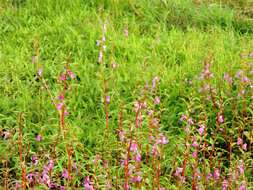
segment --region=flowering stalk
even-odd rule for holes
[[[22,178],[22,188],[25,190],[26,190],[26,167],[25,160],[23,160],[23,147],[22,142],[23,138],[22,133],[22,129],[23,125],[22,120],[22,112],[21,114],[20,112],[18,121],[19,125],[19,136],[18,141],[19,153],[19,157],[21,166]]]

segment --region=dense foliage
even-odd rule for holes
[[[223,189],[249,189],[253,187],[253,51],[253,26],[250,1],[244,1],[152,0],[123,1],[119,0],[55,0],[1,0],[0,5],[0,123],[0,186],[4,189],[125,189]]]

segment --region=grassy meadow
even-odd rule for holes
[[[83,189],[87,190],[112,189],[120,190],[145,189],[171,190],[176,189],[241,189],[253,189],[253,21],[253,0],[84,0],[0,0],[0,166],[0,189]]]

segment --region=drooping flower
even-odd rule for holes
[[[156,75],[152,80],[152,89],[155,89],[156,87],[156,85],[159,79]]]
[[[62,94],[61,93],[58,97],[59,100],[62,101],[64,100],[64,95]]]
[[[222,190],[227,190],[229,185],[227,180],[225,178],[222,183]]]
[[[34,181],[34,174],[33,173],[29,173],[26,177],[26,178],[31,185]]]
[[[212,173],[208,173],[206,177],[206,180],[210,180],[213,176]]]
[[[219,124],[223,123],[224,121],[224,116],[222,114],[218,114],[218,120]]]
[[[153,156],[157,156],[158,154],[158,149],[157,144],[154,144],[152,147],[151,153]]]
[[[196,139],[194,139],[192,145],[195,149],[196,148],[198,147],[198,143],[197,143]]]
[[[137,162],[141,162],[141,154],[139,153],[138,152],[135,156],[135,161]]]
[[[247,144],[245,142],[242,146],[242,149],[246,151],[247,149]]]
[[[52,170],[54,166],[54,162],[51,158],[51,160],[49,160],[48,167],[49,170]]]
[[[244,173],[244,165],[243,160],[239,160],[238,167],[239,172],[242,176]]]
[[[244,180],[240,185],[239,190],[247,190],[246,182]]]
[[[243,144],[243,139],[239,137],[238,136],[237,143],[238,147],[239,145]]]
[[[195,150],[192,154],[193,159],[194,158],[197,158],[198,156],[198,152]]]
[[[57,109],[58,111],[62,110],[64,104],[61,102],[57,104]]]
[[[189,125],[193,125],[194,123],[193,119],[192,118],[188,118],[188,123]]]
[[[41,77],[43,73],[43,69],[41,68],[39,68],[37,72],[38,77]]]
[[[110,96],[108,95],[106,95],[105,99],[107,104],[111,103],[110,102]]]
[[[32,161],[34,164],[35,165],[39,164],[38,163],[38,157],[35,155],[32,156]]]
[[[124,141],[125,139],[125,131],[123,130],[119,130],[118,133],[120,141]]]
[[[15,187],[15,189],[21,189],[22,186],[21,185],[19,182],[16,182]]]
[[[103,57],[103,52],[101,51],[99,51],[98,63],[102,63]]]
[[[11,133],[8,131],[4,131],[3,133],[3,137],[5,140],[10,138],[11,137]]]
[[[93,185],[92,185],[89,177],[85,177],[84,182],[84,189],[87,190],[94,190],[94,189]]]
[[[67,77],[66,74],[62,73],[59,78],[60,81],[66,81]]]
[[[187,116],[183,114],[180,118],[181,123],[182,121],[186,121],[187,120]]]
[[[204,132],[205,128],[205,126],[201,124],[199,129],[198,130],[199,134],[202,136]]]
[[[130,147],[130,151],[135,152],[137,151],[138,147],[137,143],[132,142]]]
[[[159,137],[156,142],[157,144],[161,144],[164,145],[168,143],[168,141],[166,137],[162,134],[159,134]]]
[[[214,172],[214,174],[213,175],[215,180],[219,180],[220,178],[220,170],[219,169],[215,169]]]
[[[157,105],[160,103],[160,99],[157,95],[154,100],[154,104]]]
[[[132,183],[138,183],[142,181],[142,177],[139,175],[132,177],[131,180]]]
[[[69,70],[67,72],[68,76],[72,79],[75,79],[76,76],[73,71]]]
[[[178,177],[181,176],[182,172],[183,172],[183,168],[179,167],[178,168],[177,166],[176,171],[174,175]]]
[[[63,169],[62,177],[64,177],[66,179],[70,180],[71,179],[71,175],[69,173],[67,169]]]
[[[39,133],[36,137],[36,141],[40,142],[42,139],[42,137]]]

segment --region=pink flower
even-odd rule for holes
[[[64,104],[61,102],[57,104],[57,109],[58,111],[62,110]]]
[[[215,169],[214,172],[214,174],[213,175],[215,180],[219,180],[220,176],[220,170],[219,169]]]
[[[187,116],[186,115],[182,115],[180,118],[181,123],[182,121],[186,121],[187,120]]]
[[[159,137],[160,138],[158,138],[156,143],[159,144],[163,144],[164,145],[168,143],[168,141],[166,137],[162,134],[160,134]]]
[[[190,131],[189,125],[186,125],[185,129],[184,129],[186,133],[189,133]]]
[[[137,162],[141,162],[141,154],[139,153],[137,153],[135,157],[135,161]]]
[[[94,190],[93,184],[92,186],[89,178],[90,177],[85,177],[84,184],[84,189],[87,190]]]
[[[38,134],[36,137],[36,141],[40,142],[42,140],[42,136]]]
[[[105,99],[107,104],[111,103],[110,102],[110,96],[108,95],[106,95]]]
[[[204,132],[205,128],[205,126],[204,125],[200,125],[200,128],[198,130],[199,134],[202,136]]]
[[[16,189],[20,189],[22,187],[20,183],[18,182],[16,182],[15,187]]]
[[[5,140],[9,138],[10,138],[11,134],[9,131],[4,131],[3,134],[3,136]]]
[[[132,177],[131,180],[132,183],[138,183],[142,181],[142,177],[139,175]]]
[[[104,35],[102,38],[103,43],[104,42],[106,41],[106,37]]]
[[[224,122],[224,116],[222,114],[218,114],[218,121],[220,124]]]
[[[194,140],[192,144],[193,147],[196,148],[198,147],[198,144],[196,140]]]
[[[64,100],[64,95],[62,94],[61,93],[58,97],[59,100],[62,101]]]
[[[35,165],[39,164],[38,163],[38,157],[35,155],[32,156],[32,161],[34,164]]]
[[[103,52],[101,51],[99,52],[98,63],[102,63],[103,57]]]
[[[157,105],[160,103],[160,98],[156,96],[154,100],[154,104]]]
[[[159,79],[157,76],[155,76],[152,81],[152,89],[156,88],[156,85]]]
[[[194,158],[197,158],[198,154],[197,150],[196,152],[195,150],[192,154],[193,159]]]
[[[156,118],[152,118],[152,119],[151,123],[153,127],[157,127],[159,124],[159,120]]]
[[[62,174],[62,178],[63,177],[66,179],[70,180],[71,178],[70,174],[69,174],[68,170],[64,169]]]
[[[66,81],[67,77],[66,75],[62,73],[59,78],[60,81]]]
[[[48,167],[49,170],[52,170],[54,166],[54,161],[53,160],[49,160]]]
[[[43,73],[43,69],[41,68],[39,68],[37,74],[40,78],[41,77]]]
[[[47,173],[43,173],[41,181],[43,181],[41,182],[49,186],[51,182],[50,178]]]
[[[120,141],[124,141],[125,137],[125,132],[123,130],[119,130],[118,134],[119,136]]]
[[[64,112],[64,116],[70,115],[69,114],[69,113],[65,108]]]
[[[239,70],[236,74],[236,76],[237,78],[241,78],[243,76],[244,72],[245,71]]]
[[[157,156],[158,154],[158,149],[157,144],[154,144],[152,147],[152,148],[151,152],[153,156]]]
[[[252,81],[247,77],[245,75],[242,79],[241,77],[241,82],[247,84],[248,84]]]
[[[176,171],[174,175],[178,177],[181,176],[182,172],[183,172],[183,168],[179,167],[178,168],[177,166]]]
[[[195,124],[194,123],[193,119],[191,118],[188,119],[188,124],[191,125]]]
[[[152,116],[154,112],[153,110],[148,110],[147,113],[148,111],[148,116]]]
[[[239,189],[240,190],[247,190],[246,183],[243,181],[240,186]]]
[[[207,180],[211,179],[213,176],[211,173],[208,173],[206,177]]]
[[[34,174],[33,173],[29,173],[26,177],[26,178],[30,184],[34,182]]]
[[[244,173],[244,165],[243,160],[239,160],[238,169],[240,174],[243,175]]]
[[[237,143],[238,147],[239,145],[243,144],[243,140],[239,137],[238,136]]]
[[[228,188],[228,182],[225,178],[224,181],[222,183],[222,190],[227,190]]]
[[[246,151],[247,149],[247,144],[245,142],[242,147],[242,149]]]
[[[72,79],[73,79],[77,76],[70,70],[67,71],[68,76]]]
[[[137,143],[131,143],[130,150],[130,151],[135,152],[137,151],[138,147]]]

